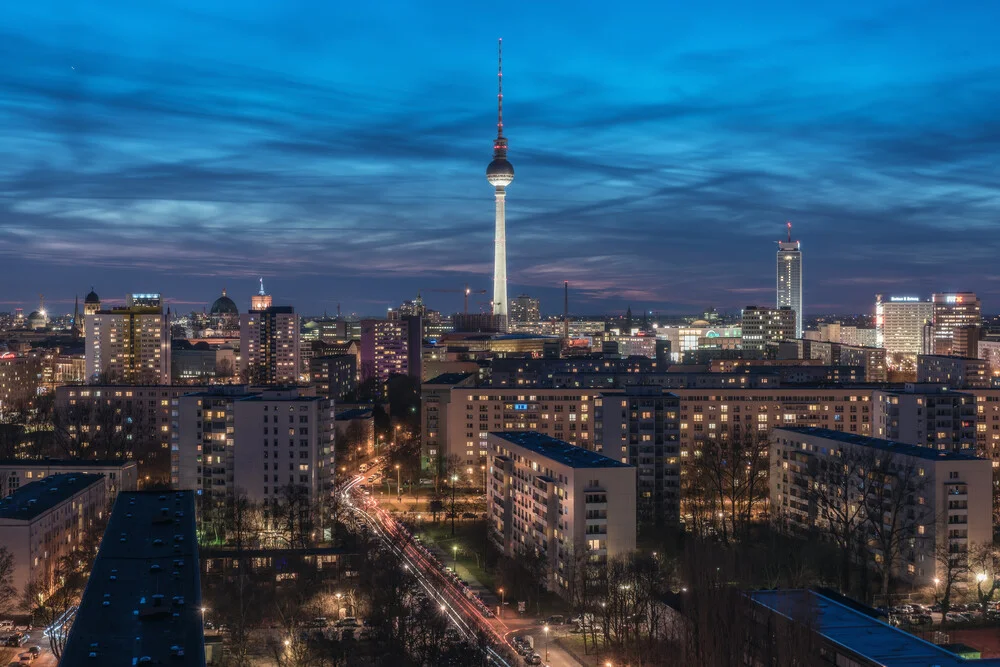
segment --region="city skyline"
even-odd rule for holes
[[[0,310],[33,309],[41,292],[55,312],[70,312],[74,294],[160,291],[173,304],[207,305],[227,287],[242,310],[258,276],[264,275],[278,302],[295,305],[298,312],[376,312],[432,288],[491,288],[491,207],[481,180],[496,84],[490,66],[497,36],[508,41],[507,76],[518,95],[508,100],[506,124],[517,137],[518,193],[507,214],[508,293],[539,296],[545,312],[560,310],[562,280],[571,282],[570,312],[624,311],[694,312],[711,305],[730,310],[773,302],[773,246],[789,218],[810,254],[805,312],[872,312],[875,293],[920,294],[975,289],[990,312],[1000,300],[986,233],[995,218],[991,159],[1000,141],[988,102],[997,93],[999,55],[989,46],[997,9],[902,12],[900,2],[818,11],[776,4],[703,15],[696,9],[649,8],[648,19],[526,6],[494,22],[484,9],[450,4],[432,17],[405,3],[376,17],[361,9],[311,7],[315,21],[302,21],[302,9],[253,2],[213,10],[72,6],[51,13],[32,6],[6,7],[0,53],[21,66],[0,74],[6,139],[0,164],[0,277],[6,288]],[[461,310],[461,295],[436,295],[431,305],[449,313]]]

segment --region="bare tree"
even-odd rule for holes
[[[934,550],[934,559],[937,566],[936,572],[943,576],[935,577],[935,594],[937,595],[939,586],[943,585],[943,590],[939,599],[942,615],[946,616],[951,608],[951,600],[954,587],[959,583],[967,581],[970,571],[969,552],[967,548],[949,540],[944,540],[937,543]],[[947,535],[948,527],[946,514],[939,518],[936,532],[938,536]]]
[[[880,578],[880,593],[888,604],[892,574],[898,570],[904,555],[910,556],[915,548],[911,544],[924,539],[919,528],[933,522],[927,506],[919,503],[917,499],[926,485],[926,477],[918,459],[897,456],[892,452],[879,452],[872,467],[866,471],[867,485],[864,498],[866,526],[869,538],[869,551]]]
[[[976,589],[977,599],[983,613],[987,610],[988,605],[993,599],[1000,585],[1000,553],[994,543],[982,543],[969,546],[969,564],[970,572],[975,578],[977,585]]]
[[[723,431],[718,439],[702,440],[700,453],[696,453],[691,469],[694,487],[705,496],[706,503],[701,509],[710,512],[708,519],[709,525],[716,525],[724,543],[743,535],[748,527],[767,506],[769,452],[769,440],[765,431],[759,431],[756,424],[748,423],[743,428],[735,424],[731,431]]]
[[[0,612],[7,611],[11,602],[17,597],[17,591],[13,584],[13,577],[16,563],[13,555],[7,546],[0,546]]]

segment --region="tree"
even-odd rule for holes
[[[15,567],[15,560],[13,555],[7,546],[0,546],[0,612],[5,612],[9,609],[10,603],[16,599],[17,595],[17,591],[13,584],[13,578]]]
[[[51,571],[42,572],[40,576],[27,584],[22,600],[22,608],[31,614],[34,624],[47,629],[64,618],[74,606],[78,605],[85,586],[87,574],[76,566],[74,555],[70,554],[60,558]],[[59,628],[53,632],[49,632],[47,637],[50,649],[57,659],[61,658],[69,634],[67,628]]]
[[[944,590],[939,598],[942,616],[946,617],[951,608],[951,600],[953,589],[957,583],[966,581],[970,572],[969,553],[967,549],[949,540],[939,541],[934,550],[934,559],[937,566],[935,571],[943,576],[935,578],[935,596],[942,585]],[[937,535],[947,535],[948,527],[946,516],[942,516],[938,522]]]
[[[691,468],[695,492],[702,494],[705,504],[700,510],[709,512],[708,523],[717,526],[724,543],[740,537],[766,506],[768,486],[769,442],[767,432],[757,430],[756,423],[747,423],[744,428],[734,424],[730,431],[723,431],[717,439],[701,440],[701,450],[696,452]]]
[[[916,541],[924,539],[919,527],[928,523],[928,507],[916,501],[926,485],[926,478],[917,458],[896,456],[893,452],[879,452],[874,459],[874,464],[866,471],[865,510],[865,522],[869,537],[868,544],[872,559],[880,578],[880,592],[887,605],[892,575],[898,567],[903,556],[913,553]]]
[[[977,600],[983,612],[987,610],[988,605],[993,599],[1000,586],[1000,572],[998,566],[1000,562],[1000,554],[993,543],[982,543],[969,546],[969,568],[977,583]]]

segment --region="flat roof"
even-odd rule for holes
[[[985,461],[989,460],[970,454],[948,450],[943,451],[922,446],[881,439],[816,427],[776,427],[773,431],[781,431],[822,438],[857,446],[868,447],[921,459],[939,461],[970,461],[974,460]]]
[[[154,664],[205,665],[199,560],[195,522],[194,491],[145,491],[120,493],[114,507],[60,663],[64,666],[89,666],[132,667],[148,656]],[[183,657],[175,656],[174,646],[183,649]]]
[[[966,660],[942,648],[896,628],[866,613],[816,591],[799,589],[750,592],[750,597],[758,604],[797,622],[808,625],[825,638],[855,654],[884,667],[910,667],[921,666],[952,667],[975,665],[982,667],[1000,667],[1000,659]]]
[[[622,462],[544,434],[532,431],[521,432],[491,432],[492,435],[523,448],[530,450],[552,460],[562,463],[572,468],[598,468],[631,467]]]
[[[84,491],[95,484],[104,484],[104,475],[84,473],[64,473],[48,476],[43,479],[21,486],[0,501],[0,519],[6,519],[22,521],[29,521],[61,503]]]
[[[443,373],[423,383],[423,384],[444,385],[455,385],[474,375],[474,373]]]
[[[346,410],[345,411],[336,413],[335,418],[336,421],[343,421],[372,416],[374,410],[370,408],[355,408]]]
[[[127,465],[137,465],[137,462],[126,459],[67,459],[39,458],[21,459],[4,458],[0,460],[0,466],[31,467],[45,466],[60,467],[121,467]]]

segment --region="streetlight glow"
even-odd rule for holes
[[[981,572],[976,575],[977,582],[983,582],[987,579],[987,575],[985,572]]]

